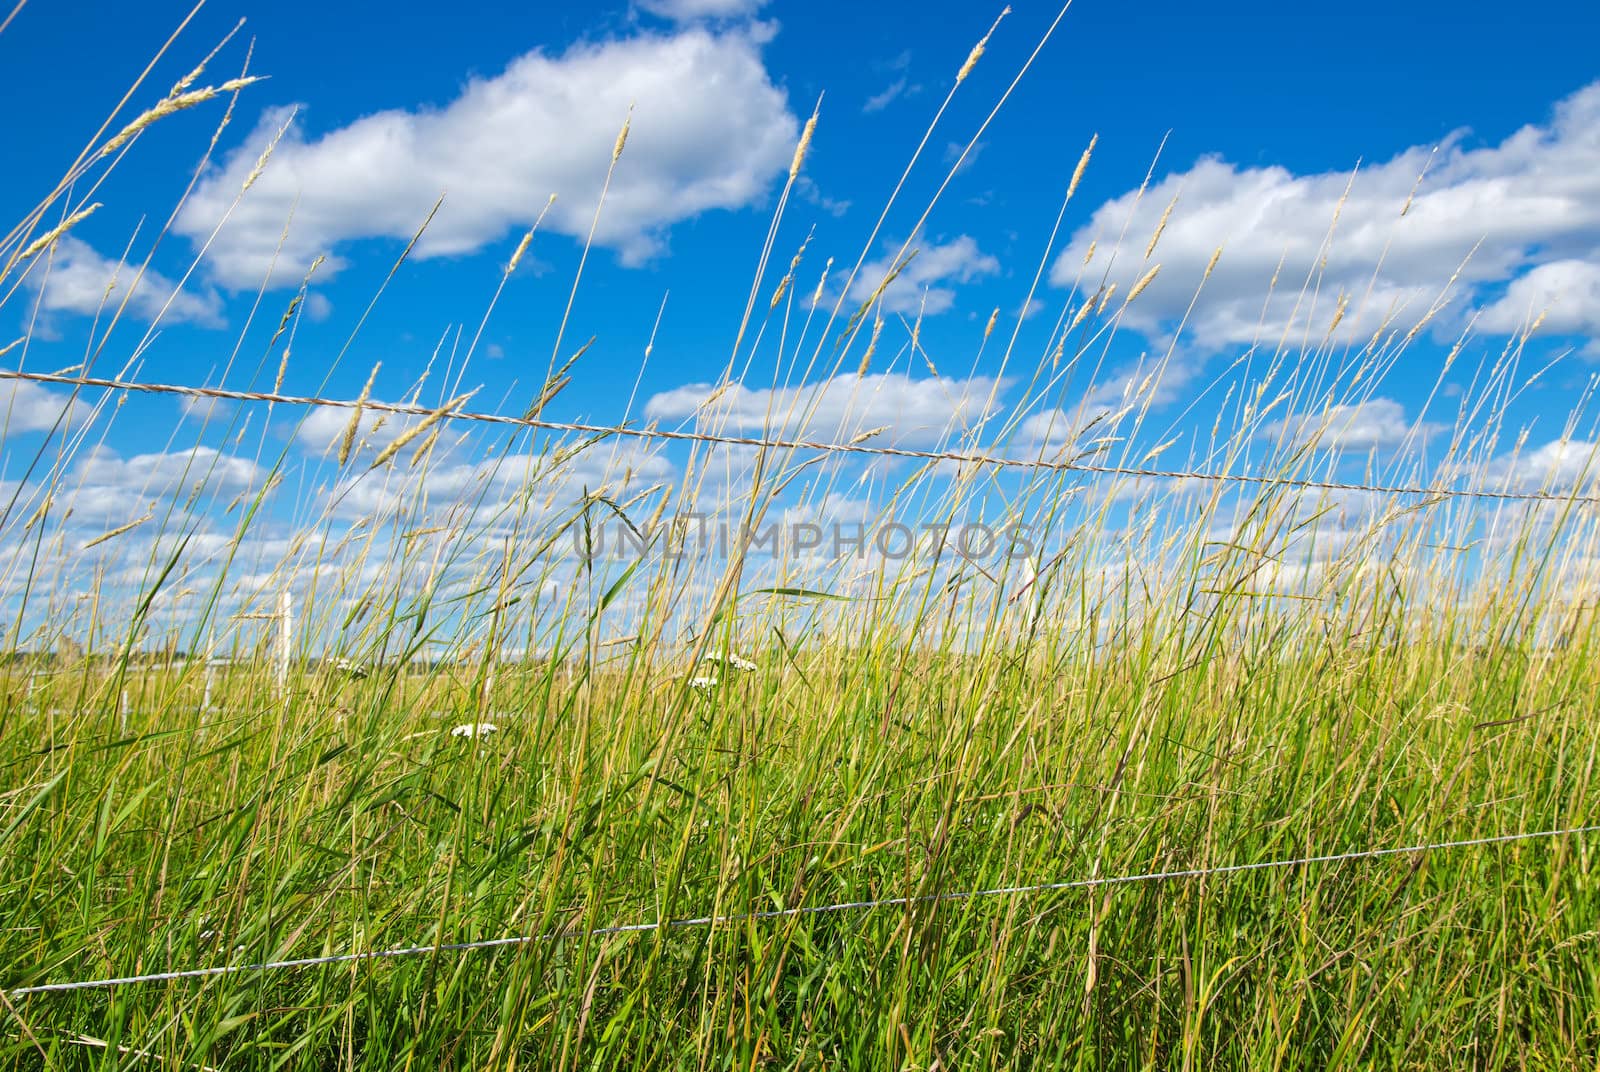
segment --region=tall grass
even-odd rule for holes
[[[530,430],[494,439],[461,422],[346,412],[321,471],[305,472],[278,436],[318,412],[205,409],[167,444],[185,463],[150,478],[148,514],[93,520],[77,486],[118,412],[118,397],[82,389],[48,435],[6,431],[3,577],[9,659],[0,680],[0,955],[6,987],[540,934],[525,945],[6,997],[0,1051],[12,1067],[427,1068],[1562,1067],[1600,1050],[1600,905],[1593,839],[1585,836],[1049,892],[941,900],[948,893],[1241,864],[1583,825],[1595,818],[1597,638],[1586,600],[1597,555],[1593,504],[1308,489],[1294,482],[1346,475],[1326,441],[1412,346],[1411,324],[1390,324],[1364,345],[1272,341],[1194,394],[1225,398],[1179,462],[1160,449],[1191,415],[1157,428],[1165,355],[1107,405],[1103,366],[1126,299],[1084,280],[1036,355],[991,318],[981,352],[1024,388],[1004,411],[963,410],[933,443],[968,456],[1270,475],[1267,486],[927,461],[862,472],[855,457],[705,441],[689,449]],[[811,303],[813,261],[781,252],[786,195],[771,220],[741,337],[715,395],[764,386],[748,369],[773,367],[769,437],[898,441],[838,419],[829,392],[860,390],[868,369],[925,370],[934,360],[880,304]],[[1419,449],[1374,459],[1359,483],[1488,487],[1526,339],[1499,351],[1468,337],[1482,364],[1430,466]],[[98,139],[62,185],[0,243],[5,314],[28,311],[57,239],[142,129],[202,100],[197,71],[160,105]],[[1028,555],[926,538],[906,558],[828,547],[700,551],[694,529],[708,517],[733,526],[805,520],[860,522],[869,542],[892,525],[1027,525]],[[280,318],[263,295],[226,371],[228,384],[271,390],[283,382],[290,338],[316,331],[297,295]],[[457,408],[478,324],[440,342],[428,407]],[[598,935],[607,926],[877,900],[890,906]],[[107,341],[126,310],[108,307],[85,341],[85,369],[135,358]],[[544,411],[586,366],[559,346],[534,408]],[[713,397],[692,427],[711,436],[740,431]],[[585,558],[577,550],[628,532],[645,550]],[[278,649],[282,591],[296,607],[290,649]],[[1149,256],[1156,236],[1125,235],[1126,256]],[[1055,413],[1047,435],[1023,434],[1028,417]]]

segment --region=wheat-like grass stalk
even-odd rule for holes
[[[1085,174],[1098,139],[1098,133],[1091,136],[1090,142],[1083,151],[1070,179],[1065,200],[1070,201],[1077,190]]]
[[[263,80],[262,76],[249,76],[228,80],[218,85],[174,93],[139,115],[105,143],[95,155],[96,159],[104,158],[112,154],[152,125],[174,114],[194,107],[226,94],[234,93]]]
[[[70,215],[58,225],[38,237],[20,252],[14,262],[25,262],[56,243],[64,235],[79,223],[90,216],[101,207],[101,202],[94,202]]]
[[[444,421],[466,404],[452,363],[447,402],[401,434],[411,465],[296,491],[297,456],[284,450],[226,527],[215,527],[190,472],[107,552],[81,554],[90,508],[71,447],[118,418],[111,403],[72,419],[59,456],[28,479],[43,502],[19,532],[0,520],[9,645],[0,667],[0,766],[9,771],[0,853],[0,907],[3,986],[404,947],[418,954],[75,993],[5,995],[21,1026],[5,1052],[42,1058],[78,1037],[174,1067],[471,1067],[699,1064],[1009,1068],[1146,1066],[1162,1052],[1184,1067],[1277,1067],[1296,1054],[1327,1068],[1560,1065],[1598,1042],[1586,987],[1599,920],[1585,835],[1430,853],[1423,869],[1384,857],[1228,872],[1232,866],[1571,826],[1594,792],[1597,526],[1587,505],[1547,502],[1523,514],[1436,493],[1382,502],[1295,485],[1357,461],[1328,448],[1350,406],[1374,395],[1408,339],[1391,313],[1371,352],[1308,342],[1190,388],[1172,429],[1142,426],[1157,396],[1182,388],[1168,355],[1102,374],[1123,344],[1117,315],[1065,344],[1117,291],[1109,276],[1069,295],[1043,349],[1059,364],[994,400],[955,398],[940,442],[965,464],[847,466],[834,456],[758,449],[748,473],[714,447],[645,461],[601,435],[461,455],[460,469],[430,471]],[[1501,432],[1533,373],[1522,367],[1531,325],[1470,379],[1443,462],[1432,448],[1367,458],[1365,476],[1487,482],[1539,441]],[[697,548],[692,529],[706,514],[757,525],[792,516],[860,518],[861,548]],[[816,439],[839,397],[800,360],[810,336],[782,333],[768,427]],[[974,519],[1042,534],[1026,558],[976,552],[961,530]],[[1187,451],[1179,470],[1264,477],[1261,485],[1154,480],[1115,471]],[[1027,452],[1111,469],[994,474],[976,461]],[[302,286],[264,352],[312,345]],[[1005,298],[983,326],[972,374],[1014,374],[984,354]],[[572,379],[588,343],[539,385],[539,406]],[[909,357],[939,376],[925,338],[923,296]],[[609,524],[647,548],[634,558],[599,546]],[[877,291],[868,356],[894,316]],[[850,444],[904,437],[894,421],[852,434]],[[896,525],[912,531],[904,559],[881,550]],[[1091,897],[1034,885],[1113,881]],[[501,952],[449,947],[477,937],[508,939]],[[1210,442],[1186,418],[1215,403]],[[1445,364],[1479,348],[1469,324]],[[361,430],[354,419],[339,442],[342,469]],[[774,294],[792,294],[798,254]]]
[[[1161,265],[1159,263],[1150,267],[1135,283],[1130,289],[1123,303],[1125,306],[1132,303],[1156,278],[1161,269]]]
[[[865,377],[868,373],[882,333],[884,320],[881,300],[876,308],[872,332],[867,347],[864,352],[857,373],[858,378]]]
[[[1171,215],[1178,202],[1178,197],[1174,196],[1169,202],[1163,211],[1145,249],[1143,259],[1147,261],[1152,255],[1167,225]]]
[[[351,417],[345,428],[340,440],[337,456],[337,465],[342,468],[347,464],[358,433],[364,405],[370,398],[372,388],[382,363],[377,361],[374,365],[352,410]]]
[[[426,414],[420,421],[406,429],[379,452],[370,465],[369,470],[379,468],[416,439],[426,433],[443,418],[462,407],[477,393],[476,389],[451,399],[444,405]]]
[[[1009,5],[1004,8],[991,27],[980,40],[971,49],[969,55],[957,73],[955,81],[959,85],[968,77],[986,51],[986,47],[990,39],[1002,20],[1012,12]]]
[[[143,517],[127,523],[99,535],[84,543],[80,549],[86,551],[137,528],[152,520],[155,515],[153,511]]]

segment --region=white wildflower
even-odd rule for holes
[[[708,653],[703,657],[703,661],[712,662],[724,662],[733,668],[745,672],[752,672],[758,669],[757,664],[736,654],[730,653],[725,654],[715,653]]]
[[[340,672],[344,673],[355,679],[363,679],[368,676],[369,670],[361,664],[347,658],[341,657],[334,661],[334,668]]]
[[[700,676],[692,678],[689,682],[690,688],[703,691],[709,690],[717,686],[718,682],[718,678],[714,675],[710,676]]]
[[[480,737],[497,732],[498,727],[490,723],[477,723],[473,724],[465,724],[454,727],[450,732],[451,736],[470,738]]]

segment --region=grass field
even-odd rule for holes
[[[999,437],[954,426],[938,446],[966,460],[902,459],[856,524],[1028,524],[1032,553],[972,555],[922,539],[908,556],[733,551],[682,554],[685,519],[831,518],[854,457],[796,447],[696,442],[661,471],[662,445],[526,427],[492,439],[444,416],[356,414],[330,458],[323,496],[245,405],[214,417],[231,451],[195,450],[151,514],[90,525],[72,516],[75,467],[117,418],[117,391],[73,387],[79,412],[38,442],[8,430],[3,591],[9,660],[0,673],[0,1065],[22,1068],[884,1068],[1577,1068],[1600,1051],[1600,835],[1580,832],[1338,860],[1311,858],[1587,827],[1598,820],[1600,637],[1594,623],[1597,506],[1576,479],[1544,500],[1416,493],[1497,489],[1504,402],[1521,382],[1520,349],[1464,339],[1461,360],[1480,362],[1477,392],[1451,402],[1441,465],[1402,453],[1341,489],[1316,438],[1269,430],[1289,411],[1338,417],[1406,356],[1406,322],[1362,345],[1281,342],[1213,384],[1225,414],[1176,469],[1257,474],[1258,483],[987,464],[1004,458],[1138,469],[1162,462],[1149,381],[1026,456],[1007,445],[1029,405],[1090,397],[1096,360],[1128,300],[1085,287],[1064,309],[1059,349],[1003,359],[1031,387]],[[884,330],[882,308],[846,309],[830,330],[770,273],[746,335],[778,348],[795,391],[778,438],[802,438],[821,385],[867,369]],[[6,272],[48,271],[51,220],[73,218],[65,186],[0,246]],[[313,333],[296,304],[244,330],[263,362],[229,381],[276,392],[285,326]],[[51,991],[43,985],[404,948],[411,954]],[[603,526],[637,533],[642,554],[581,556]],[[234,458],[265,471],[234,498],[207,485]],[[202,95],[128,121],[132,133],[213,98]],[[314,410],[273,403],[280,430]],[[469,950],[432,948],[520,936],[532,940]]]

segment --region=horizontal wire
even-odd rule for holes
[[[429,944],[238,965],[229,965],[19,987],[5,992],[11,997],[245,973],[255,973],[430,954],[453,953],[664,930],[714,926],[847,912],[1111,886],[1176,879],[1208,877],[1308,865],[1325,864],[1600,832],[1600,824],[1575,827],[1288,859],[1047,883],[851,902],[616,925],[578,931],[554,931],[541,934],[461,942]]]
[[[1181,480],[1304,488],[1314,490],[1520,502],[1545,502],[1600,505],[1600,495],[1561,494],[1545,491],[1515,491],[1474,488],[1444,488],[1405,484],[1367,484],[1275,475],[1221,473],[1096,464],[1077,460],[1012,458],[981,453],[946,452],[872,445],[865,443],[740,436],[717,433],[546,420],[535,416],[518,417],[456,408],[304,396],[0,369],[0,380],[18,380],[37,383],[211,399],[358,410],[560,432],[651,440],[676,441],[953,462],[963,465],[1071,472],[1161,480]]]

